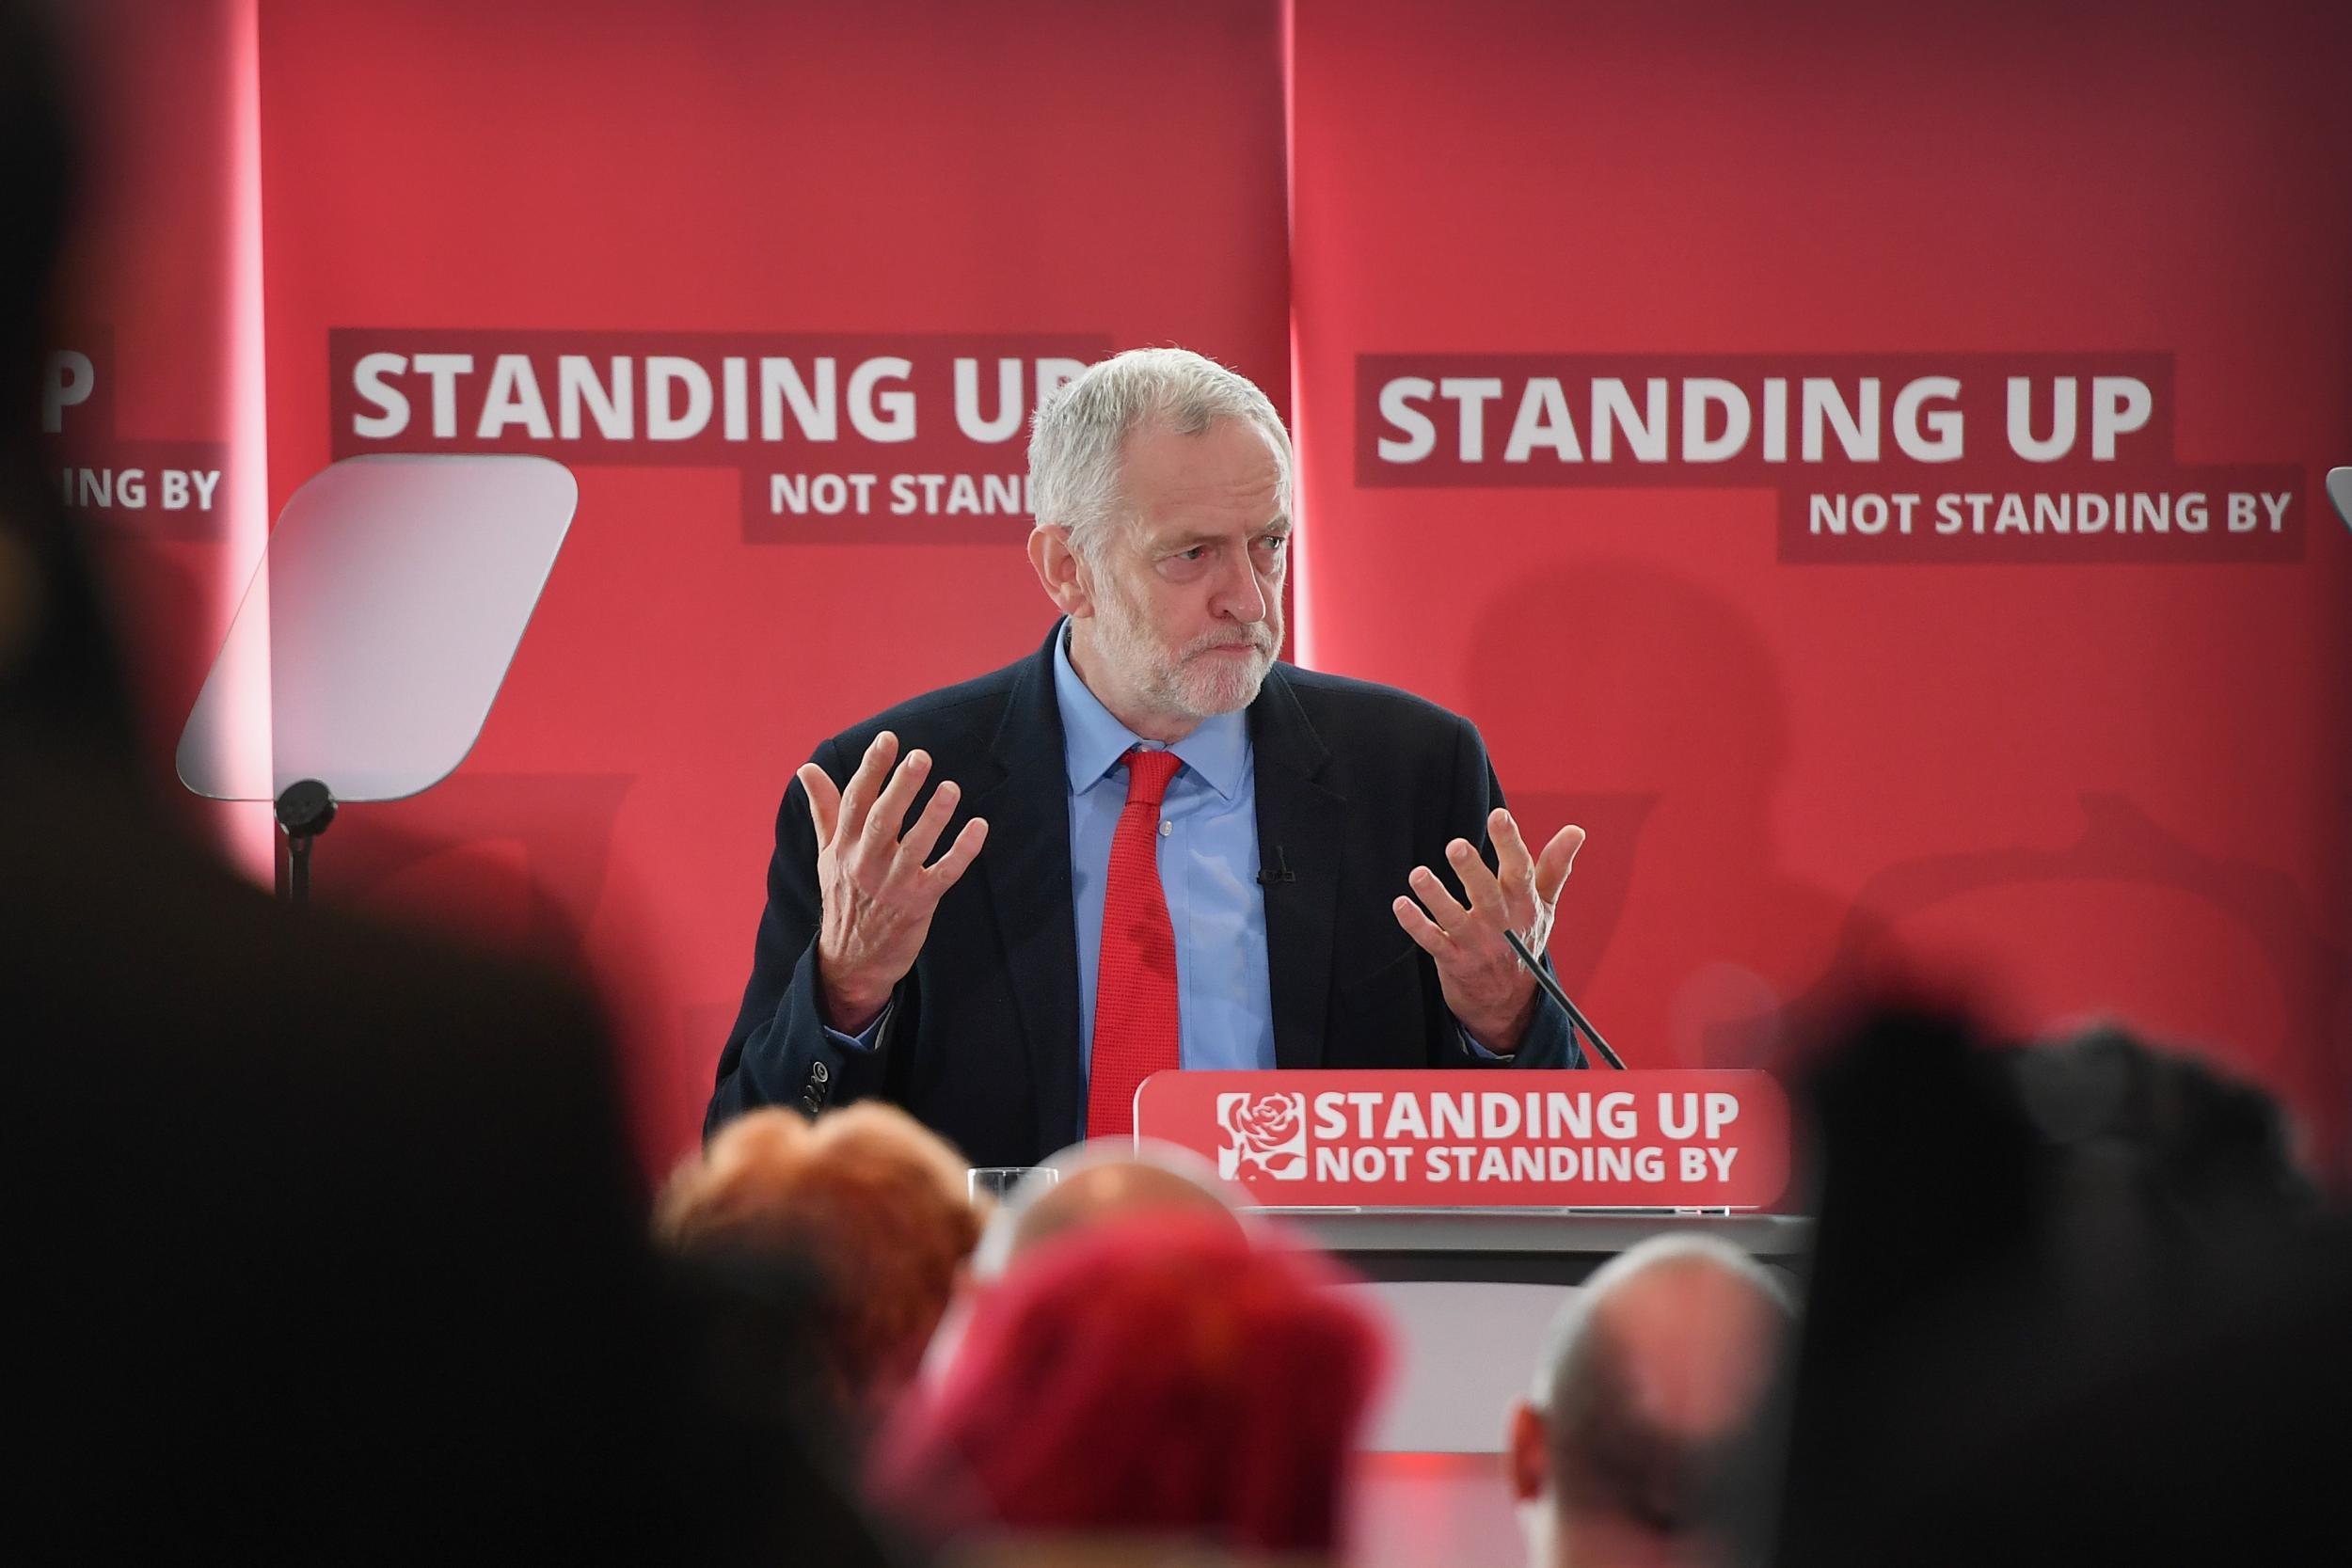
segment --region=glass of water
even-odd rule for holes
[[[1053,1166],[1016,1166],[1012,1167],[972,1167],[967,1172],[967,1188],[970,1200],[975,1204],[1004,1202],[1025,1181],[1034,1177],[1040,1185],[1050,1185],[1058,1180],[1059,1171]]]

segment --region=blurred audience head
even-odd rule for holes
[[[2297,1129],[2280,1102],[2262,1089],[2183,1051],[2164,1049],[2110,1022],[2013,1055],[2019,1092],[2028,1117],[2046,1141],[2079,1153],[2100,1151],[2126,1158],[2145,1199],[2167,1208],[2178,1222],[2225,1244],[2248,1224],[2307,1215],[2318,1206],[2319,1191],[2299,1160]]]
[[[905,1406],[879,1449],[877,1494],[958,1542],[1011,1538],[1190,1544],[1235,1553],[1321,1555],[1335,1549],[1352,1454],[1382,1358],[1376,1323],[1339,1289],[1344,1278],[1319,1255],[1253,1247],[1227,1216],[1171,1212],[1132,1214],[1069,1234],[1032,1254],[977,1298],[961,1348],[937,1385]]]
[[[785,1109],[759,1110],[734,1120],[674,1174],[658,1205],[656,1233],[675,1254],[707,1267],[756,1269],[793,1259],[805,1264],[818,1280],[813,1314],[842,1408],[853,1418],[879,1418],[911,1379],[978,1237],[979,1218],[966,1198],[964,1165],[953,1148],[896,1107],[867,1101],[830,1113],[812,1123]]]
[[[2297,1538],[2299,1560],[2352,1560],[2352,1516],[2338,1502],[2352,1387],[2352,1237],[2294,1168],[2285,1117],[2261,1092],[2112,1028],[2031,1050],[2002,1046],[1962,1013],[1886,1007],[1852,1025],[1800,1087],[1822,1179],[1774,1547],[1775,1560],[1821,1568],[1871,1564],[2203,1563],[2261,1555],[2264,1543]]]
[[[1730,1554],[1728,1510],[1741,1492],[1740,1470],[1756,1461],[1756,1437],[1792,1315],[1777,1280],[1740,1249],[1717,1238],[1653,1237],[1596,1272],[1563,1313],[1532,1392],[1512,1413],[1509,1456],[1514,1493],[1530,1510],[1537,1566],[1722,1562]]]
[[[976,1258],[975,1273],[981,1278],[997,1278],[1016,1260],[1047,1243],[1109,1220],[1143,1213],[1200,1216],[1212,1223],[1221,1221],[1241,1231],[1236,1211],[1244,1196],[1217,1176],[1214,1164],[1187,1148],[1160,1143],[1117,1139],[1077,1145],[1054,1156],[1048,1164],[1057,1179],[1050,1182],[1025,1180],[990,1218]]]

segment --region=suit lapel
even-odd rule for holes
[[[1009,981],[1027,1047],[1043,1149],[1058,1148],[1074,1138],[1077,1124],[1079,1018],[1076,947],[1072,895],[1068,789],[1062,732],[1052,675],[1051,638],[1041,656],[1028,661],[1016,680],[992,749],[1006,773],[993,786],[971,799],[969,811],[990,822],[989,839],[977,860],[984,873]]]
[[[1346,830],[1347,801],[1316,781],[1330,757],[1278,663],[1270,670],[1259,698],[1249,710],[1261,865],[1285,865],[1293,879],[1263,888],[1276,1061],[1281,1068],[1314,1068],[1323,1064],[1333,974],[1333,931]]]

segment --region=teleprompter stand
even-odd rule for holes
[[[311,851],[344,802],[399,800],[433,786],[457,768],[475,742],[562,546],[577,507],[578,484],[562,465],[532,455],[382,455],[350,458],[316,473],[289,499],[183,732],[176,763],[188,789],[212,800],[272,801],[289,852],[284,894],[297,905],[308,900]]]

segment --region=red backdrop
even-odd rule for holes
[[[453,780],[407,804],[347,812],[318,853],[317,879],[340,895],[462,915],[497,935],[580,953],[606,981],[628,1035],[647,1154],[664,1162],[691,1140],[748,968],[778,796],[817,739],[903,696],[1012,659],[1037,645],[1052,613],[1022,553],[1023,518],[961,519],[972,543],[941,543],[946,523],[885,515],[802,532],[757,514],[768,472],[1023,468],[1019,440],[985,462],[946,437],[948,336],[995,339],[974,355],[1098,353],[1117,343],[1178,341],[1233,362],[1287,401],[1279,36],[1272,8],[1240,1],[1150,10],[1084,4],[647,7],[370,3],[264,5],[261,55],[273,493],[282,497],[353,441],[330,371],[330,333],[413,349],[506,348],[677,357],[776,355],[854,362],[897,354],[914,362],[925,427],[910,450],[755,442],[659,451],[645,439],[571,457],[582,484],[579,517],[478,749]],[[432,450],[427,393],[395,447]]]
[[[1301,0],[1294,24],[1295,304],[1310,503],[1299,591],[1307,655],[1321,665],[1409,685],[1476,718],[1516,800],[1546,824],[1573,817],[1590,828],[1552,951],[1595,1019],[1648,1065],[1726,1064],[1838,963],[1899,942],[1931,970],[1977,982],[2020,1027],[2107,1010],[2216,1051],[2330,1118],[2344,1101],[2348,658],[2352,538],[2326,511],[2320,474],[2352,451],[2352,108],[2340,80],[2352,24],[2319,8],[2071,5],[1553,7]],[[1883,446],[1875,464],[1661,461],[1644,474],[1613,422],[1614,466],[1598,473],[1585,383],[1622,376],[1640,413],[1648,376],[1758,377],[1883,373],[1884,396],[1933,367],[1967,383],[1966,453],[1947,471]],[[2255,466],[2294,495],[2280,533],[2207,536],[1809,538],[1808,494],[2214,486],[2206,465]],[[2140,370],[2156,382],[2146,429],[2047,471],[2007,455],[2000,383],[2034,352],[2080,378]],[[1435,467],[1383,460],[1377,388],[1420,364],[1430,379],[1495,377],[1481,465],[1462,464],[1456,399],[1434,398]],[[1527,377],[1561,378],[1584,462],[1500,460]]]
[[[2336,78],[2352,23],[2306,6],[2022,5],[1584,6],[1247,0],[1159,8],[1059,3],[814,7],[226,0],[99,30],[112,172],[82,318],[112,334],[106,439],[216,444],[235,487],[238,395],[266,383],[268,509],[332,457],[367,450],[548,450],[580,475],[580,517],[476,752],[450,782],[411,802],[347,811],[318,853],[324,895],[413,912],[591,965],[624,1027],[647,1158],[663,1164],[690,1140],[746,968],[776,795],[816,738],[899,697],[1026,652],[1048,614],[1004,513],[795,514],[777,495],[819,475],[1017,474],[1020,440],[959,431],[952,361],[976,361],[979,419],[1004,430],[995,373],[1133,343],[1183,342],[1237,364],[1295,415],[1303,447],[1297,648],[1309,663],[1411,687],[1477,720],[1525,816],[1591,829],[1552,947],[1565,977],[1625,1052],[1646,1065],[1735,1064],[1842,966],[1895,948],[1979,986],[2021,1028],[2111,1010],[2240,1064],[2328,1126],[2346,1100],[2351,643],[2352,538],[2324,511],[2319,471],[2352,455],[2352,111]],[[107,517],[156,714],[157,767],[251,560],[226,524]],[[2084,536],[1937,530],[1939,496],[2209,493],[2208,529]],[[2027,463],[2004,426],[2010,375],[2038,388],[2028,436],[2046,429],[2055,377],[2080,382],[2082,437],[2064,459]],[[564,357],[638,378],[625,436],[562,429]],[[1736,386],[1757,429],[1731,459],[1694,452],[1679,402],[1695,377]],[[922,431],[893,443],[850,413],[854,368],[903,357]],[[774,438],[762,429],[761,360],[844,384],[829,436],[782,404]],[[1910,494],[1915,530],[1825,531],[1814,505]],[[655,357],[674,413],[698,372],[714,389],[708,421],[672,440],[651,429]],[[1805,379],[1878,413],[1804,449]],[[236,374],[240,290],[259,287],[267,356]],[[2228,528],[2230,490],[2285,498],[2280,527]],[[447,436],[418,354],[457,354]],[[1963,385],[1905,426],[1901,390],[1939,375]],[[1944,409],[1964,414],[1965,455],[1923,458]],[[1785,452],[1761,434],[1775,379],[1792,409]],[[2105,457],[2090,423],[2104,379],[2121,417]],[[1622,417],[1593,419],[1597,381],[1624,384]],[[729,425],[728,375],[748,372],[741,426]],[[237,239],[258,191],[257,266]]]
[[[179,733],[265,541],[260,353],[258,141],[255,127],[254,0],[199,0],[166,8],[97,0],[60,14],[72,24],[86,178],[54,376],[54,450],[61,493],[85,519],[109,589],[137,700],[142,747],[160,797],[215,836],[256,875],[267,875],[273,830],[264,808],[202,804],[171,781]],[[233,743],[264,747],[263,731],[248,725]]]

